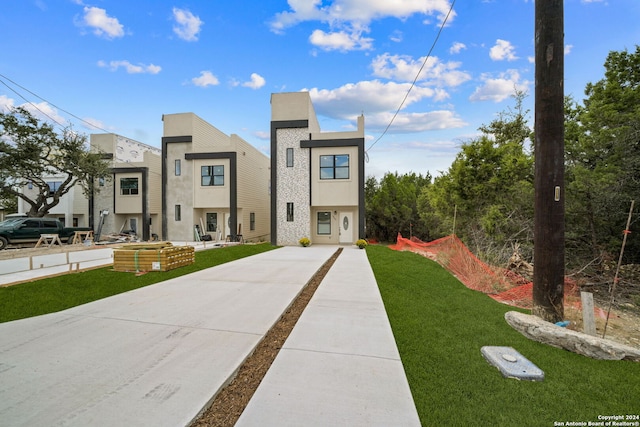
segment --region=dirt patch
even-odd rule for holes
[[[302,291],[275,325],[270,329],[251,355],[247,358],[238,371],[234,379],[216,395],[211,405],[192,425],[197,427],[212,426],[234,426],[265,375],[313,295],[326,274],[342,251],[340,247],[314,275],[305,286]]]

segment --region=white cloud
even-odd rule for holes
[[[463,50],[467,48],[467,47],[464,43],[458,42],[454,42],[450,48],[448,53],[455,54],[459,53]]]
[[[309,92],[314,104],[315,109],[319,114],[338,119],[352,119],[363,111],[367,114],[396,110],[410,87],[410,83],[381,82],[377,80],[363,81],[353,84],[346,84],[333,90],[312,88]],[[405,103],[405,108],[410,105],[423,99],[432,97],[437,93],[431,88],[416,86],[410,93]]]
[[[173,28],[174,33],[180,38],[186,41],[198,41],[198,35],[204,22],[197,16],[193,15],[193,13],[188,10],[176,8],[173,8],[173,18],[175,19],[176,23]]]
[[[372,40],[374,39],[363,37],[360,31],[353,31],[350,33],[343,31],[327,33],[321,30],[315,30],[308,39],[314,45],[326,51],[337,50],[341,51],[364,50],[368,50],[372,49]]]
[[[0,111],[5,113],[16,107],[21,107],[27,110],[35,117],[41,121],[54,125],[58,124],[64,126],[68,125],[67,119],[62,116],[58,113],[58,110],[46,102],[34,103],[24,103],[20,105],[15,105],[15,100],[5,95],[0,95]]]
[[[309,90],[316,112],[320,115],[334,119],[354,121],[359,114],[364,113],[366,118],[367,129],[381,129],[386,127],[408,91],[411,84],[390,82],[384,83],[377,80],[371,81],[362,81],[355,84],[348,84],[332,90],[314,88]],[[409,94],[403,108],[394,121],[393,133],[419,132],[426,130],[463,127],[465,123],[450,111],[410,112],[405,111],[408,107],[424,99],[435,98],[442,96],[440,92],[431,88],[415,86]]]
[[[327,24],[332,31],[315,30],[309,41],[325,50],[364,50],[372,48],[372,39],[362,37],[362,33],[369,31],[368,26],[374,20],[392,17],[403,20],[415,14],[421,14],[427,16],[437,16],[440,21],[444,20],[450,10],[450,0],[405,0],[401,1],[377,0],[288,0],[290,10],[278,13],[270,23],[271,30],[276,33],[283,33],[285,29],[306,21],[315,21]],[[395,42],[401,39],[395,33],[391,38]],[[452,20],[456,13],[452,10],[448,18]]]
[[[452,111],[446,110],[437,110],[426,112],[401,112],[395,118],[390,129],[391,133],[417,133],[426,131],[450,129],[463,127],[468,124]],[[390,122],[396,112],[386,112],[369,115],[366,116],[367,129],[384,129]]]
[[[116,71],[120,68],[124,68],[128,74],[157,74],[161,71],[162,67],[152,64],[147,65],[143,64],[135,65],[126,60],[122,60],[106,62],[101,60],[102,61],[98,61],[98,66],[104,68],[108,68],[112,71]]]
[[[252,73],[251,76],[251,80],[242,84],[242,86],[247,87],[254,89],[258,89],[264,86],[266,82],[264,78],[258,74],[256,73]]]
[[[389,37],[390,40],[394,42],[398,43],[403,41],[403,34],[401,31],[397,30],[395,30]]]
[[[469,99],[472,101],[486,101],[501,102],[514,94],[516,90],[527,92],[530,82],[526,81],[520,81],[520,75],[517,70],[508,70],[495,78],[488,74],[484,74],[480,77],[483,82],[482,86],[478,87]]]
[[[214,86],[219,84],[218,78],[209,71],[201,71],[200,76],[191,79],[191,82],[195,85],[201,87]]]
[[[433,177],[438,176],[443,172],[447,171],[452,161],[460,150],[460,142],[449,140],[441,140],[421,141],[417,140],[397,141],[391,136],[382,140],[368,152],[370,160],[365,166],[367,176],[373,175],[380,179],[389,171],[395,171],[401,174],[414,172],[424,174],[428,171]]]
[[[25,103],[18,106],[22,107],[32,113],[37,119],[54,125],[59,124],[65,126],[69,125],[67,119],[59,114],[57,109],[45,101],[39,103]],[[80,125],[84,128],[94,132],[96,128],[104,129],[105,125],[99,120],[91,118],[84,118]],[[4,95],[0,95],[0,112],[7,112],[16,107],[15,100]],[[90,124],[94,126],[89,126]]]
[[[256,137],[262,140],[270,140],[271,136],[270,132],[266,131],[256,131],[252,134]]]
[[[125,33],[123,25],[119,23],[118,19],[107,15],[106,10],[101,8],[84,6],[84,10],[83,25],[93,28],[94,35],[111,39],[119,37],[123,37]]]
[[[14,107],[14,99],[10,98],[5,95],[0,95],[0,111],[4,112],[8,112],[10,110]]]
[[[281,32],[285,29],[305,21],[320,21],[334,24],[342,22],[358,22],[366,24],[374,20],[389,17],[394,17],[400,19],[405,19],[415,14],[422,14],[428,16],[436,15],[442,21],[450,9],[450,0],[408,0],[400,1],[378,0],[335,0],[327,2],[320,0],[287,0],[291,10],[276,14],[271,24],[271,29],[276,32]],[[451,11],[450,20],[455,16],[455,12]]]
[[[503,60],[512,61],[518,59],[515,53],[515,48],[510,42],[505,40],[497,39],[495,44],[490,50],[490,58],[495,61],[499,61]]]
[[[395,79],[410,82],[414,80],[426,57],[422,57],[415,60],[409,56],[405,55],[393,55],[386,53],[374,58],[371,65],[374,71],[374,76],[390,79]],[[437,57],[430,57],[421,72],[418,81],[423,81],[427,84],[442,87],[455,87],[471,79],[470,73],[458,70],[462,63],[453,61],[443,62]]]

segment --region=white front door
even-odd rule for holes
[[[356,242],[353,238],[353,219],[352,212],[340,212],[339,217],[339,244],[350,244]]]

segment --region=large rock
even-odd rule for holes
[[[509,325],[530,339],[580,354],[592,358],[602,360],[629,360],[640,362],[640,349],[605,339],[570,330],[545,321],[537,317],[514,311],[505,313],[505,319]]]

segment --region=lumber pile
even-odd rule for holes
[[[157,243],[133,244],[118,248],[113,250],[114,262],[114,270],[121,272],[136,272],[167,271],[195,263],[195,249],[191,246],[174,246],[169,242],[159,242]]]

